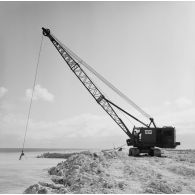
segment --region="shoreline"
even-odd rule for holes
[[[86,151],[71,155],[66,159],[55,166],[50,168],[48,171],[51,183],[40,182],[41,181],[28,187],[24,192],[33,194],[36,193],[80,193],[88,194],[101,193],[101,194],[108,193],[121,193],[129,194],[136,193],[195,193],[195,151],[169,151],[163,150],[164,156],[163,158],[145,156],[137,157],[130,157],[127,155],[127,151],[108,151],[94,152]]]

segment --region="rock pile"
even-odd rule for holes
[[[59,158],[66,159],[70,157],[70,156],[74,154],[79,154],[77,153],[64,153],[66,154],[60,153],[54,153],[46,152],[48,153],[44,153],[42,154],[37,156],[37,158]]]
[[[149,156],[131,157],[127,155],[128,151],[124,152],[108,151],[103,151],[97,153],[87,152],[83,152],[76,154],[72,154],[67,160],[60,163],[55,167],[50,168],[48,172],[51,178],[51,182],[49,183],[40,182],[27,188],[24,193],[66,193],[93,194],[97,193],[102,194],[106,193],[113,194],[134,194],[153,193],[157,194],[164,193],[170,193],[195,194],[195,183],[194,176],[195,178],[194,156],[194,151],[179,151],[179,153],[171,151],[164,151],[166,158],[150,157]],[[190,160],[184,158],[188,156]]]
[[[145,191],[145,193],[156,194],[173,194],[181,192],[182,190],[181,186],[178,186],[180,185],[174,183],[168,182],[165,180],[153,180],[155,181],[151,181],[147,187]]]
[[[74,154],[70,156],[67,160],[60,163],[55,167],[50,168],[48,172],[51,176],[52,183],[48,183],[40,182],[37,184],[33,185],[26,189],[24,193],[112,193],[112,188],[120,188],[120,184],[117,183],[110,175],[107,171],[109,164],[109,160],[117,157],[118,153],[114,151],[108,152],[102,152],[104,151],[98,153],[84,152],[78,154]]]

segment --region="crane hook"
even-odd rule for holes
[[[20,161],[22,158],[23,155],[24,157],[24,154],[23,149],[19,158]]]

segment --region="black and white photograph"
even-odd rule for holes
[[[0,1],[0,178],[0,194],[195,194],[195,1]]]

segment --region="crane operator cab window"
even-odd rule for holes
[[[136,143],[141,142],[141,134],[140,129],[138,129],[134,127],[133,132],[133,133],[135,140]]]

